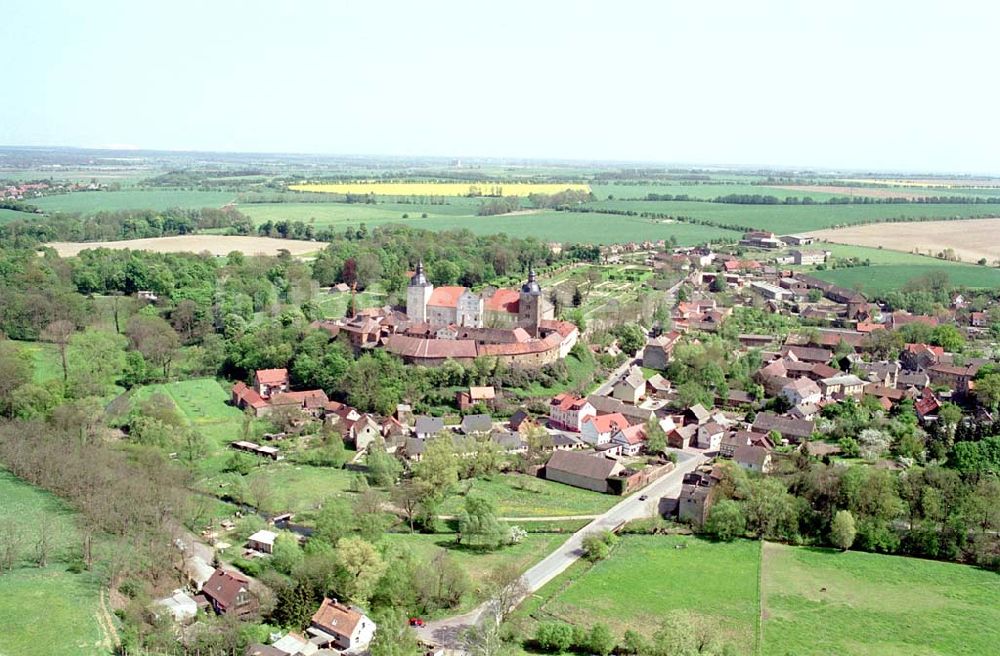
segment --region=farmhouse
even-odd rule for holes
[[[827,253],[822,250],[791,250],[790,253],[793,259],[794,264],[799,265],[810,265],[821,264],[826,261]]]
[[[614,384],[612,394],[613,397],[622,401],[635,405],[637,405],[644,394],[645,390],[645,378],[641,369],[633,364]]]
[[[678,504],[678,521],[690,523],[699,528],[704,525],[714,499],[713,481],[709,475],[701,472],[692,472],[684,476]]]
[[[653,369],[660,370],[665,370],[670,360],[674,348],[681,334],[675,331],[672,331],[654,338],[649,338],[643,351],[643,366]]]
[[[804,403],[817,403],[822,397],[822,393],[819,385],[811,379],[806,377],[802,377],[791,381],[782,388],[781,394],[791,405],[795,406]]]
[[[756,415],[753,427],[754,432],[767,434],[774,430],[789,442],[797,443],[811,436],[815,427],[813,421],[803,420],[780,416],[770,412],[761,412]]]
[[[770,473],[772,469],[772,456],[770,451],[762,447],[754,446],[741,446],[736,448],[733,458],[736,463],[741,467],[749,471],[764,474]]]
[[[605,415],[591,416],[584,419],[581,428],[581,439],[595,447],[609,442],[613,434],[630,426],[628,421],[621,413],[614,413]]]
[[[488,406],[494,405],[496,398],[496,392],[494,386],[489,386],[477,387],[473,386],[466,391],[461,391],[456,394],[456,399],[458,406],[461,411],[467,410],[474,405],[478,403],[482,403]]]
[[[247,548],[254,551],[267,554],[272,554],[277,536],[274,532],[266,530],[260,530],[249,536],[247,543]]]

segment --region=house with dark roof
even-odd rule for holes
[[[697,438],[697,447],[709,451],[715,451],[719,450],[722,438],[726,431],[722,425],[713,420],[705,423],[699,426],[696,434]]]
[[[468,435],[485,434],[492,431],[493,425],[492,419],[489,415],[483,414],[471,414],[463,417],[459,429],[463,434]]]
[[[551,457],[545,467],[545,478],[576,487],[603,493],[608,493],[611,489],[608,484],[608,480],[624,471],[624,466],[617,460],[597,453],[566,450],[556,450]]]
[[[764,474],[770,473],[772,469],[772,455],[770,451],[762,447],[746,445],[738,447],[735,451],[733,458],[734,462],[742,468],[755,473]]]
[[[682,486],[678,502],[678,521],[689,523],[699,528],[703,526],[708,517],[708,513],[714,501],[714,482],[710,475],[702,472],[690,472],[683,477]]]
[[[216,569],[213,574],[203,586],[201,592],[218,615],[234,615],[240,618],[244,618],[254,615],[259,609],[259,604],[255,595],[251,592],[249,579],[239,573]]]
[[[673,350],[681,334],[675,331],[671,331],[654,338],[649,338],[643,351],[643,357],[642,362],[644,367],[657,370],[665,370],[668,365],[672,355]]]
[[[796,419],[775,414],[771,412],[761,412],[756,415],[753,427],[754,432],[767,434],[774,430],[783,438],[792,443],[797,443],[810,437],[814,431],[815,425],[814,421]]]
[[[443,431],[444,429],[444,424],[442,419],[438,417],[424,416],[419,416],[415,418],[414,429],[414,434],[421,439],[427,439]]]
[[[678,449],[685,449],[690,445],[692,438],[697,437],[698,428],[698,424],[686,424],[682,426],[676,427],[667,433],[667,440],[668,446]]]
[[[622,401],[633,405],[637,405],[644,394],[646,385],[645,377],[641,369],[637,366],[633,365],[614,383],[612,391],[612,397]]]

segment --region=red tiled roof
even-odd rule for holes
[[[320,607],[312,617],[312,625],[333,636],[351,637],[357,625],[361,620],[362,616],[357,610],[325,597]]]
[[[252,388],[248,387],[244,382],[240,381],[232,387],[232,393],[239,403],[248,405],[256,409],[267,406],[267,402]]]
[[[622,430],[628,427],[629,423],[625,417],[620,413],[616,413],[594,416],[589,416],[584,419],[583,423],[592,423],[599,433],[607,433],[618,430]]]
[[[519,310],[519,300],[520,296],[517,290],[502,288],[496,290],[493,295],[485,299],[484,304],[484,309],[492,311],[505,312],[513,314],[517,314]]]
[[[428,302],[428,306],[455,308],[457,305],[459,297],[466,291],[466,287],[456,286],[435,287]]]
[[[930,345],[921,343],[907,343],[905,346],[905,350],[912,354],[919,354],[925,352],[930,352],[939,357],[943,355],[944,351],[943,347]]]
[[[316,408],[323,407],[327,404],[329,400],[324,390],[318,390],[296,391],[285,392],[275,395],[272,399],[272,403],[276,405],[289,404],[299,404],[306,408]]]
[[[255,371],[255,379],[260,383],[271,385],[285,383],[288,381],[288,371],[284,368],[277,369],[260,369]]]
[[[643,424],[637,424],[621,430],[619,434],[622,436],[627,444],[632,445],[639,444],[647,439]]]

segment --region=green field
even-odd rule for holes
[[[37,216],[37,215],[4,208],[0,208],[0,223],[20,219],[30,219]]]
[[[0,574],[0,654],[24,656],[47,656],[51,654],[110,654],[110,649],[97,615],[99,604],[99,586],[90,573],[75,574],[67,571],[64,559],[68,549],[77,543],[74,513],[56,497],[25,482],[0,469],[0,522],[18,527],[21,535],[23,558],[20,566],[11,572]],[[38,568],[26,562],[40,530],[46,530],[55,547],[47,567]]]
[[[763,654],[770,656],[841,654],[845,655],[928,656],[933,654],[976,655],[995,653],[1000,642],[1000,575],[963,565],[857,552],[840,553],[831,550],[798,548],[766,543],[764,550],[763,607]]]
[[[206,207],[220,207],[236,200],[236,194],[227,192],[157,190],[132,190],[113,192],[77,192],[31,199],[30,203],[46,212],[77,212],[88,214],[100,211],[145,209],[162,210],[173,208],[199,209]]]
[[[703,618],[742,653],[768,656],[973,655],[992,653],[1000,642],[1000,574],[962,565],[895,556],[782,545],[741,540],[725,544],[684,536],[625,536],[610,558],[591,566],[581,563],[542,588],[521,610],[537,622],[556,619],[587,627],[598,620],[608,623],[619,637],[628,627],[650,635],[666,612],[682,609]]]
[[[312,223],[318,227],[332,225],[357,225],[362,222],[371,225],[397,221],[418,220],[425,212],[429,219],[463,216],[474,217],[480,202],[476,199],[449,198],[447,204],[401,203],[380,202],[375,204],[328,202],[247,203],[239,205],[239,211],[251,217],[257,224],[269,220],[277,221],[284,220]],[[405,213],[409,219],[401,218]]]
[[[838,196],[845,196],[850,193],[845,189],[844,195],[820,192],[806,192],[774,188],[762,185],[756,185],[745,182],[719,183],[714,181],[710,183],[700,184],[686,182],[674,184],[662,183],[615,184],[590,185],[596,199],[605,201],[610,194],[615,199],[643,199],[649,194],[659,194],[684,195],[698,199],[711,199],[732,194],[739,194],[773,196],[779,199],[808,196],[817,201],[821,201]]]
[[[532,614],[537,619],[556,619],[587,626],[599,621],[609,624],[618,636],[630,628],[648,635],[654,632],[666,613],[676,610],[685,610],[718,628],[722,638],[735,645],[741,654],[751,654],[756,637],[760,551],[760,543],[747,540],[724,543],[715,543],[686,536],[646,536],[626,535],[611,557],[583,572],[558,578],[541,590],[541,596],[550,598]]]
[[[767,230],[780,234],[795,233],[890,218],[926,219],[971,218],[989,216],[1000,216],[1000,204],[971,205],[967,204],[939,204],[811,205],[747,205],[695,202],[659,201],[601,201],[588,205],[594,208],[656,213],[712,220],[720,223]]]
[[[994,288],[1000,286],[1000,269],[966,264],[933,261],[928,258],[923,258],[924,262],[917,264],[891,264],[820,271],[813,272],[815,276],[848,288],[861,290],[868,293],[878,294],[901,289],[909,281],[932,272],[946,272],[952,286],[976,288]]]
[[[322,503],[330,497],[344,495],[356,473],[343,469],[297,465],[286,462],[273,463],[261,458],[261,465],[245,477],[245,483],[251,491],[256,479],[266,480],[272,495],[271,506],[275,512],[293,512],[299,515],[317,510]],[[227,489],[219,487],[219,482],[224,483],[228,480],[226,476],[208,478],[203,484],[207,491],[226,494]]]
[[[62,380],[63,374],[61,359],[57,347],[53,344],[41,342],[16,342],[22,353],[28,354],[31,358],[33,366],[33,382],[40,384],[53,380]]]
[[[554,482],[518,474],[504,474],[488,479],[473,479],[462,484],[462,489],[448,497],[440,506],[441,514],[456,515],[462,510],[465,494],[470,493],[486,497],[494,502],[499,515],[507,517],[546,517],[601,514],[620,501],[621,497],[597,493]]]

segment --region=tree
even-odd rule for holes
[[[276,537],[271,561],[277,571],[287,575],[291,574],[294,569],[303,562],[304,556],[296,535],[286,531],[281,531]]]
[[[990,373],[976,380],[975,394],[978,401],[995,413],[1000,407],[1000,373]]]
[[[180,345],[180,340],[175,330],[162,317],[137,314],[130,318],[126,326],[125,332],[131,347],[140,352],[147,361],[162,368],[164,378],[169,377],[170,365]]]
[[[395,608],[390,608],[382,611],[377,617],[377,630],[369,648],[370,656],[416,656],[421,652],[415,634],[408,624],[408,619],[403,609]]]
[[[396,506],[400,508],[405,516],[411,532],[414,532],[415,522],[421,507],[425,500],[433,495],[433,490],[423,481],[416,479],[408,479],[392,490],[392,499]]]
[[[56,345],[60,355],[63,377],[63,383],[65,384],[68,378],[68,374],[67,351],[70,339],[75,331],[75,326],[72,322],[65,320],[60,320],[49,323],[42,332],[42,339]]]
[[[645,345],[646,340],[646,336],[642,328],[634,324],[626,324],[616,328],[613,332],[618,341],[619,346],[623,352],[630,356],[634,354]]]
[[[572,646],[573,640],[573,627],[567,623],[561,622],[543,622],[537,626],[535,637],[535,641],[540,648],[546,651],[557,653],[568,651]]]
[[[677,391],[677,395],[678,401],[681,406],[686,408],[699,404],[709,408],[714,406],[712,394],[701,385],[694,381],[688,381],[678,386]]]
[[[359,537],[348,537],[340,540],[337,546],[337,553],[340,566],[345,575],[345,595],[357,604],[366,605],[374,591],[376,585],[386,568],[384,561],[377,551],[371,544]]]
[[[464,507],[458,519],[458,541],[463,544],[474,545],[489,549],[499,547],[509,533],[508,528],[497,518],[495,506],[491,500],[476,494],[466,496]]]
[[[458,460],[450,434],[444,434],[430,438],[426,443],[424,455],[414,468],[415,475],[435,490],[437,495],[443,497],[458,480]]]
[[[627,629],[624,634],[621,653],[635,655],[648,653],[649,646],[643,635],[632,629]]]
[[[82,333],[76,333],[71,337],[68,350],[69,376],[67,390],[70,395],[76,398],[91,396],[104,396],[122,373],[125,362],[125,339],[117,334],[89,329]]]
[[[617,543],[617,537],[609,531],[592,532],[584,537],[581,544],[583,551],[584,557],[593,562],[607,558],[610,553],[611,548]]]
[[[833,544],[844,551],[848,550],[854,542],[857,532],[853,515],[849,510],[839,510],[835,515],[831,524],[830,533],[830,539]]]
[[[340,539],[351,534],[355,529],[354,513],[348,502],[341,497],[331,497],[325,500],[315,522],[315,530],[312,536],[311,540],[320,540],[332,546],[336,546]]]
[[[372,484],[381,487],[388,487],[394,484],[402,472],[402,465],[396,457],[387,453],[383,445],[374,443],[369,449],[365,460],[368,470],[368,476]]]
[[[614,649],[616,645],[616,641],[608,626],[602,623],[597,623],[591,627],[586,643],[589,653],[599,656],[608,656]]]
[[[725,499],[716,503],[711,507],[704,527],[706,532],[718,539],[724,541],[730,541],[745,534],[746,530],[746,518],[739,502],[733,500]]]
[[[20,351],[14,343],[3,339],[0,343],[0,413],[8,417],[13,417],[14,397],[15,390],[31,381],[31,363],[28,357]]]
[[[955,325],[943,324],[934,328],[931,335],[930,343],[934,345],[941,346],[946,352],[959,352],[963,350],[965,343],[965,338]]]
[[[646,423],[644,428],[646,436],[646,448],[649,453],[656,454],[661,454],[666,451],[667,445],[666,435],[657,418],[652,416]]]

